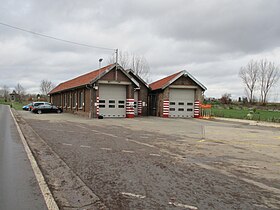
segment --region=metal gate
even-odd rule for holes
[[[169,98],[169,117],[193,117],[194,115],[194,96],[195,90],[191,89],[170,89]]]
[[[125,102],[126,104],[126,86],[124,85],[100,85],[99,88],[99,115],[103,116],[104,117],[125,117],[126,115]]]

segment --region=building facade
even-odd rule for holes
[[[157,81],[149,85],[140,77],[131,70],[124,70],[119,64],[112,64],[96,70],[62,83],[57,86],[49,93],[51,103],[56,105],[62,107],[64,112],[69,112],[75,114],[86,116],[90,118],[105,117],[125,117],[130,118],[140,116],[178,117],[184,118],[189,117],[194,117],[195,101],[203,101],[203,92],[207,89],[191,75],[186,71],[181,71]]]
[[[49,93],[51,103],[56,105],[62,107],[64,112],[68,112],[85,116],[90,118],[105,117],[127,117],[129,118],[147,113],[144,108],[142,112],[142,101],[146,102],[147,98],[145,95],[147,91],[147,87],[144,85],[139,83],[134,77],[132,73],[130,74],[117,64],[112,64],[96,70],[80,76],[60,84]]]
[[[166,117],[174,117],[183,118],[194,117],[195,109],[195,101],[203,101],[203,95],[206,87],[196,80],[191,74],[184,70],[159,80],[149,85],[151,90],[149,94],[149,114],[153,116]]]

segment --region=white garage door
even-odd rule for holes
[[[172,117],[193,117],[194,115],[194,90],[186,89],[170,89],[169,98],[169,104],[170,102],[169,111],[169,116]]]
[[[126,99],[126,86],[122,85],[100,85],[99,88],[99,113],[101,116],[108,117],[125,117],[126,115],[125,105]]]

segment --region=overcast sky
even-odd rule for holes
[[[138,0],[121,0],[115,1],[111,0],[58,0],[54,1],[32,0],[19,1],[15,0],[0,0],[0,22],[12,25],[43,34],[80,43],[125,51],[144,56],[149,63],[151,71],[151,80],[153,81],[182,70],[187,70],[209,89],[204,93],[210,97],[220,97],[224,92],[231,93],[234,98],[244,95],[244,89],[238,76],[239,68],[245,65],[252,59],[266,58],[280,65],[280,0],[274,0],[181,0]],[[56,84],[98,68],[98,58],[104,58],[103,65],[107,64],[107,60],[113,54],[113,50],[103,50],[72,45],[19,31],[0,25],[0,86],[7,85],[12,89],[19,82],[29,93],[39,93],[40,80],[47,79]],[[280,88],[279,84],[271,96],[271,100],[280,100],[277,93]]]

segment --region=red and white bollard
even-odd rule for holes
[[[99,96],[97,96],[96,99],[96,115],[98,119],[99,116]]]
[[[168,118],[169,116],[169,100],[164,100],[163,103],[163,118]]]
[[[134,99],[126,99],[126,118],[134,118]]]
[[[142,114],[142,101],[138,101],[138,116],[141,116]]]
[[[199,118],[200,116],[200,101],[198,100],[196,100],[194,104],[194,118]]]

